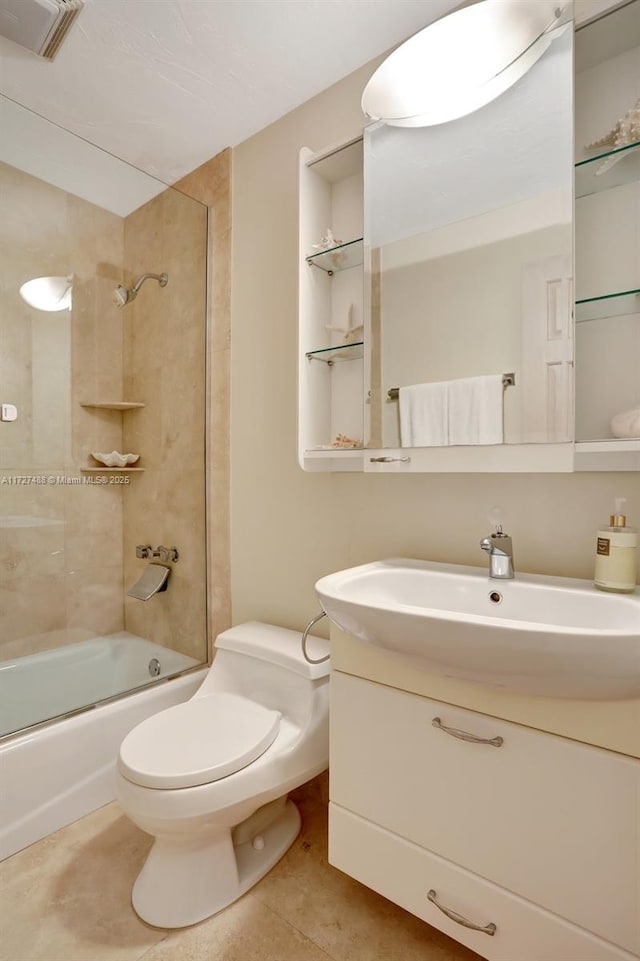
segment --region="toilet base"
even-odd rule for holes
[[[143,921],[156,927],[177,928],[192,925],[213,915],[232,903],[253,886],[279,861],[293,843],[300,830],[301,820],[297,806],[288,799],[280,814],[257,836],[234,847],[230,828],[205,837],[199,834],[191,838],[157,838],[133,887],[132,902],[135,911]]]

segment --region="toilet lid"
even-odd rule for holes
[[[195,698],[162,711],[142,722],[125,737],[119,753],[119,768],[124,777],[138,785],[162,789],[173,789],[200,785],[221,779],[246,767],[263,754],[276,738],[279,729],[281,714],[240,696],[228,693],[218,693]]]

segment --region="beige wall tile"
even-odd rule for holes
[[[65,572],[65,524],[61,521],[42,525],[5,528],[0,527],[0,571],[2,581],[14,581],[32,576],[59,575]]]
[[[67,625],[71,628],[79,628],[97,635],[103,635],[118,631],[123,629],[123,584],[121,566],[105,567],[77,568],[67,574],[64,583],[66,591],[66,609]]]
[[[114,283],[122,272],[123,230],[122,219],[11,167],[0,163],[3,215],[0,227],[0,335],[4,348],[0,361],[0,379],[19,409],[19,418],[0,451],[0,465],[31,474],[80,477],[73,469],[89,461],[89,451],[121,447],[121,417],[89,413],[78,406],[81,400],[120,398],[122,389],[122,317],[112,305]],[[79,633],[63,633],[68,610],[95,634],[95,624],[122,625],[122,584],[121,533],[104,540],[103,561],[96,560],[101,547],[92,541],[93,533],[106,534],[115,517],[95,508],[98,495],[93,489],[71,487],[57,486],[2,487],[1,514],[61,522],[59,527],[41,526],[3,528],[1,557],[3,580],[15,582],[0,604],[6,653],[48,648],[48,632],[60,643],[77,641]],[[52,274],[75,275],[72,312],[43,313],[24,304],[17,290],[28,279]],[[88,581],[88,570],[98,568],[98,580],[92,589]],[[75,571],[73,587],[62,571]],[[96,604],[96,617],[81,612]],[[111,573],[104,577],[104,566],[111,567]],[[84,515],[77,511],[82,500]]]
[[[151,280],[144,284],[137,299],[124,310],[124,388],[127,396],[147,406],[124,417],[123,447],[141,454],[140,465],[146,473],[135,476],[123,495],[125,591],[137,580],[145,565],[135,557],[136,544],[177,546],[181,560],[173,566],[167,590],[146,602],[125,598],[126,630],[202,660],[206,647],[205,506],[205,417],[206,208],[181,193],[169,189],[127,218],[125,226],[125,263],[132,276],[137,272],[166,272],[170,280],[164,289]]]
[[[113,568],[122,576],[123,553],[123,512],[122,508],[123,488],[119,485],[82,484],[65,486],[65,567],[67,571]]]
[[[209,232],[208,237],[208,298],[207,302],[209,382],[207,400],[207,409],[209,417],[207,459],[209,483],[207,495],[208,563],[208,620],[210,645],[217,634],[231,625],[230,562],[230,521],[229,510],[230,464],[229,457],[230,431],[229,393],[230,389],[231,297],[231,219],[232,151],[227,149],[200,167],[175,185],[176,189],[208,205]]]
[[[64,628],[66,624],[66,599],[65,594],[66,580],[64,576],[47,574],[25,576],[11,580],[3,578],[0,584],[0,612],[2,610],[3,642],[0,646],[0,658],[5,659],[3,651],[5,641],[11,642],[29,638],[30,636]]]

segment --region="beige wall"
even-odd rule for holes
[[[302,145],[317,150],[356,136],[361,130],[360,94],[373,68],[370,64],[248,140],[234,150],[233,225],[231,464],[231,542],[233,622],[256,618],[299,629],[319,609],[312,585],[322,574],[359,563],[395,555],[481,565],[486,562],[477,541],[489,531],[488,509],[497,503],[504,507],[515,546],[517,570],[592,578],[595,529],[608,515],[614,496],[627,496],[630,520],[640,524],[640,481],[637,473],[555,475],[549,474],[406,475],[306,474],[296,464],[297,277],[297,160]]]

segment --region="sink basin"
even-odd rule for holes
[[[324,611],[337,626],[358,639],[409,659],[432,673],[515,692],[553,697],[614,700],[640,697],[640,591],[629,595],[601,593],[589,581],[520,573],[512,580],[489,579],[487,569],[405,559],[390,559],[348,569],[321,578],[315,585]]]

